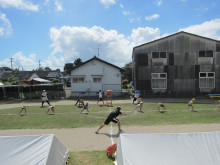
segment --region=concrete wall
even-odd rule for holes
[[[133,78],[136,89],[143,90],[148,90],[149,93],[157,93],[157,91],[151,89],[151,73],[167,73],[167,90],[159,92],[170,92],[179,95],[186,95],[206,93],[220,93],[220,43],[217,41],[198,36],[183,32],[182,32],[148,43],[134,48],[132,56],[133,64]],[[208,89],[204,90],[199,88],[199,72],[215,72],[215,81],[216,81],[214,89]],[[167,52],[167,58],[157,59],[152,59],[152,51],[163,51]],[[199,51],[204,50],[214,50],[214,57],[199,57]]]

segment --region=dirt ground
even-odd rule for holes
[[[96,128],[85,128],[63,129],[30,129],[8,130],[0,130],[0,136],[11,136],[30,135],[49,134],[53,134],[68,148],[70,152],[89,151],[104,150],[113,143],[117,142],[120,134],[118,134],[117,129],[117,124],[110,124],[101,130],[99,134],[95,134]],[[199,132],[203,132],[220,131],[220,124],[204,124],[182,125],[175,125],[153,126],[123,126],[123,122],[122,125],[123,133],[128,134],[165,133],[176,133]],[[0,109],[4,109],[16,107],[20,107],[22,103],[16,104],[1,104]],[[75,101],[62,100],[62,101],[51,102],[56,105],[61,105],[74,104]],[[132,100],[128,99],[129,100],[119,100],[113,102],[116,103],[131,103]],[[153,99],[151,100],[144,100],[144,102],[155,102],[158,100]],[[96,104],[96,101],[89,101],[89,104]],[[39,103],[31,103],[31,105],[40,105],[40,101]],[[188,100],[175,100],[181,102],[183,101],[187,103]],[[162,100],[165,102],[169,102],[169,100]],[[209,100],[200,100],[203,101],[211,101]]]

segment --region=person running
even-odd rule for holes
[[[86,105],[83,106],[83,108],[80,113],[81,113],[85,110],[87,110],[88,114],[89,112],[88,107],[88,103],[87,101]]]
[[[138,98],[140,95],[140,91],[138,90],[136,90],[135,93],[133,100],[133,105],[134,103]]]
[[[103,96],[103,91],[101,90],[100,89],[98,94],[99,96],[97,103],[97,106],[101,100],[102,101],[104,105]]]
[[[27,108],[30,108],[26,105],[22,105],[21,109],[19,113],[20,116],[22,116],[21,112],[24,110],[25,112],[25,116],[26,114]]]
[[[118,123],[118,129],[120,133],[122,131],[120,125],[121,127],[120,122],[116,117],[120,115],[130,116],[128,114],[124,113],[123,113],[119,110],[121,110],[121,108],[119,105],[116,110],[112,111],[108,116],[104,123],[101,125],[100,126],[96,132],[94,133],[98,134],[100,129],[102,129],[106,124],[107,126],[110,122],[117,123]]]
[[[42,106],[41,106],[42,108],[45,101],[51,106],[50,102],[49,101],[47,96],[47,92],[44,90],[43,89],[42,96]]]
[[[50,105],[48,108],[48,109],[46,113],[47,115],[50,110],[53,112],[54,115],[55,111],[55,105]]]
[[[190,111],[195,112],[193,105],[193,104],[195,101],[194,97],[188,104],[186,109],[188,109],[190,107],[193,109]]]
[[[166,106],[162,103],[159,102],[157,107],[159,112],[161,112],[167,111],[166,108]],[[162,111],[160,109],[161,106],[164,110]]]

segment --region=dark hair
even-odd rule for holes
[[[119,107],[118,105],[117,110],[119,110],[120,112],[121,108],[120,105]]]

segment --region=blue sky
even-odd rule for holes
[[[220,40],[220,14],[219,10],[220,4],[220,0],[150,0],[60,0],[0,0],[0,67],[6,66],[11,67],[10,59],[13,58],[13,68],[18,68],[21,70],[30,70],[39,68],[39,60],[41,67],[49,67],[52,69],[59,69],[63,70],[64,64],[72,62],[77,58],[81,58],[83,62],[91,58],[99,53],[99,57],[122,68],[126,63],[131,62],[132,51],[133,47],[148,42],[180,31],[184,31],[218,40]]]

